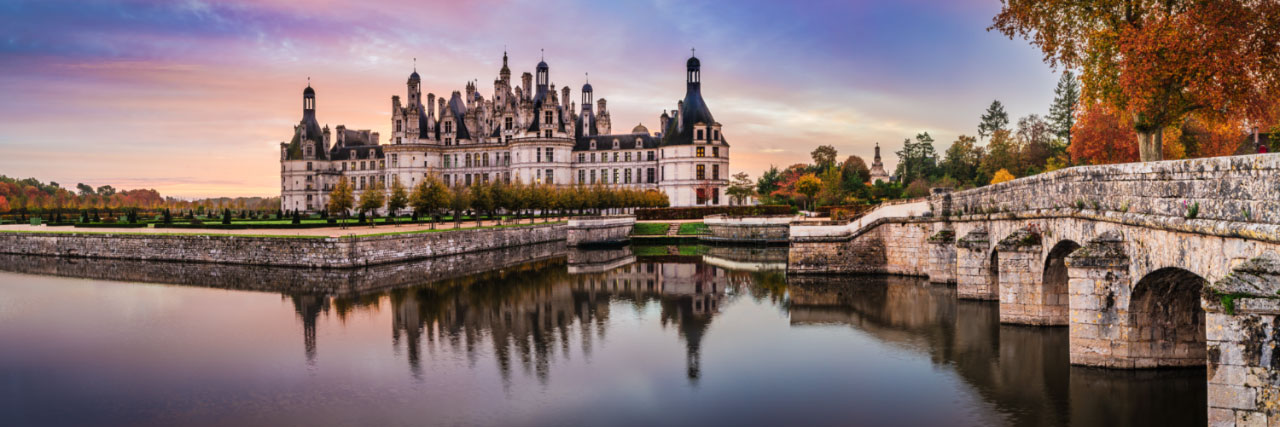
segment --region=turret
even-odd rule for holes
[[[533,77],[531,73],[526,72],[522,74],[522,82],[523,94],[526,99],[532,97],[532,83]]]
[[[561,102],[564,107],[569,108],[569,106],[571,101],[570,97],[571,93],[569,86],[562,87],[562,93]]]
[[[315,119],[315,91],[311,87],[308,80],[308,84],[303,93],[304,107],[303,113],[304,119],[308,118]]]
[[[503,58],[503,64],[500,70],[499,74],[501,82],[505,85],[509,87],[510,83],[511,72],[508,63],[508,59],[507,52],[504,51]]]
[[[428,109],[428,118],[435,118],[435,102],[436,97],[433,93],[429,93],[426,104]]]

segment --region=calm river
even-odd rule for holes
[[[684,250],[685,255],[653,256],[655,249],[578,252],[552,246],[537,247],[344,272],[182,264],[0,257],[0,425],[496,425],[500,426],[833,425],[1204,425],[1205,421],[1205,370],[1113,371],[1068,366],[1067,329],[999,325],[997,303],[957,301],[954,288],[901,277],[788,277],[776,268],[779,254],[760,250]]]

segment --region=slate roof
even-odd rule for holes
[[[577,138],[573,151],[592,151],[590,147],[590,143],[593,139],[597,142],[595,151],[606,151],[613,150],[613,139],[619,140],[619,150],[650,149],[658,148],[659,142],[657,139],[646,133],[633,133],[631,134],[617,134],[585,136]],[[639,144],[636,143],[638,138]]]

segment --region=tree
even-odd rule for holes
[[[367,188],[362,192],[359,202],[359,210],[361,214],[368,212],[372,212],[376,218],[376,210],[384,206],[386,199],[385,190],[380,186],[375,185]],[[374,225],[372,220],[369,225]]]
[[[474,216],[478,226],[483,226],[480,214],[482,212],[492,215],[496,205],[496,201],[490,184],[484,183],[476,183],[472,188],[470,206],[475,212]]]
[[[1001,169],[995,173],[990,183],[991,185],[997,184],[1015,179],[1013,175],[1009,171],[1005,169]]]
[[[925,131],[917,135],[914,141],[906,139],[902,150],[898,151],[899,162],[895,173],[901,182],[911,182],[919,178],[931,179],[936,171],[936,152],[932,144],[934,139]]]
[[[408,198],[405,188],[398,178],[392,180],[391,190],[387,202],[388,213],[391,218],[394,218],[399,210],[404,209],[408,204]]]
[[[459,228],[463,213],[471,205],[471,193],[469,188],[465,186],[457,186],[450,189],[449,206],[452,212],[455,223],[455,228]]]
[[[994,132],[986,148],[986,154],[983,158],[980,169],[983,175],[992,176],[999,170],[1022,170],[1021,163],[1021,153],[1016,141],[1010,131],[1002,129]]]
[[[1071,130],[1075,122],[1075,114],[1080,95],[1079,83],[1074,74],[1071,70],[1066,70],[1062,75],[1055,89],[1055,97],[1050,107],[1049,121],[1056,136],[1066,141],[1069,146],[1071,139]]]
[[[815,174],[809,173],[798,179],[795,184],[795,191],[806,196],[807,200],[813,200],[814,196],[821,190],[822,182]]]
[[[870,179],[870,171],[863,159],[858,156],[849,156],[841,165],[840,171],[841,177],[841,185],[844,191],[849,195],[856,197],[865,197],[867,189],[867,183]]]
[[[748,198],[755,194],[755,186],[749,176],[745,171],[732,175],[733,179],[726,190],[726,195],[728,196],[739,205],[745,204]]]
[[[769,169],[764,172],[757,180],[756,187],[756,193],[763,196],[769,196],[779,189],[779,185],[782,178],[781,173],[775,166],[771,165]]]
[[[824,171],[834,166],[836,161],[837,153],[836,149],[830,145],[821,145],[811,152],[811,155],[818,170]]]
[[[903,192],[903,196],[907,198],[919,198],[929,196],[929,183],[924,179],[917,179],[911,182],[911,184],[906,187]]]
[[[93,187],[83,183],[79,183],[75,186],[79,192],[80,196],[87,196],[96,194]]]
[[[1019,35],[1041,49],[1048,64],[1082,69],[1083,100],[1102,103],[1129,118],[1137,136],[1139,156],[1144,162],[1162,159],[1163,130],[1194,111],[1228,119],[1260,118],[1265,100],[1275,97],[1280,86],[1280,1],[1176,0],[1100,5],[1090,2],[1053,0],[1006,2],[990,27],[1012,38]]]
[[[1034,114],[1018,119],[1017,129],[1015,135],[1020,154],[1020,161],[1022,168],[1017,172],[1021,177],[1042,172],[1048,159],[1056,154],[1056,147],[1053,140],[1054,136],[1051,124]]]
[[[432,216],[432,229],[435,226],[434,215],[441,209],[449,204],[449,193],[447,188],[433,175],[427,175],[429,176],[416,186],[410,198],[410,204],[417,214]]]
[[[951,177],[961,184],[980,185],[988,180],[979,180],[981,162],[984,156],[984,149],[976,146],[977,138],[961,134],[945,153],[945,157],[940,166],[944,174]]]
[[[112,186],[108,185],[104,185],[97,188],[96,194],[106,197],[110,197],[114,195],[116,191]]]
[[[1009,122],[1009,118],[1002,104],[999,100],[994,100],[980,118],[980,122],[978,128],[979,137],[984,139],[994,134],[995,131],[1006,129]]]
[[[8,201],[6,197],[2,195],[0,195],[0,213],[8,212],[10,210],[10,206]]]
[[[353,190],[350,185],[346,177],[342,177],[330,193],[327,209],[331,214],[341,214],[343,219],[343,226],[348,216],[348,211],[353,208],[354,200]]]
[[[1137,144],[1116,144],[1115,141],[1132,141],[1136,136],[1135,130],[1119,112],[1104,104],[1096,103],[1087,106],[1081,113],[1073,131],[1073,143],[1066,149],[1075,163],[1101,164],[1121,163],[1137,161],[1139,157]]]

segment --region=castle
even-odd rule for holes
[[[534,74],[522,73],[520,85],[513,87],[506,52],[492,94],[487,100],[472,82],[447,97],[429,93],[422,97],[421,79],[415,69],[407,81],[407,97],[392,96],[392,136],[382,145],[376,131],[321,127],[316,118],[316,92],[309,84],[303,92],[303,116],[290,142],[281,144],[281,209],[314,212],[326,209],[329,191],[344,177],[352,184],[357,198],[366,189],[387,189],[395,179],[410,189],[432,174],[449,186],[462,186],[495,181],[558,185],[603,185],[663,191],[673,206],[716,206],[730,203],[724,193],[728,183],[729,146],[701,95],[699,58],[690,56],[686,64],[686,95],[673,111],[663,111],[659,119],[659,132],[653,133],[640,124],[627,133],[613,133],[605,98],[596,99],[590,82],[582,85],[580,106],[572,102],[569,86],[557,92],[545,61],[538,62]]]

